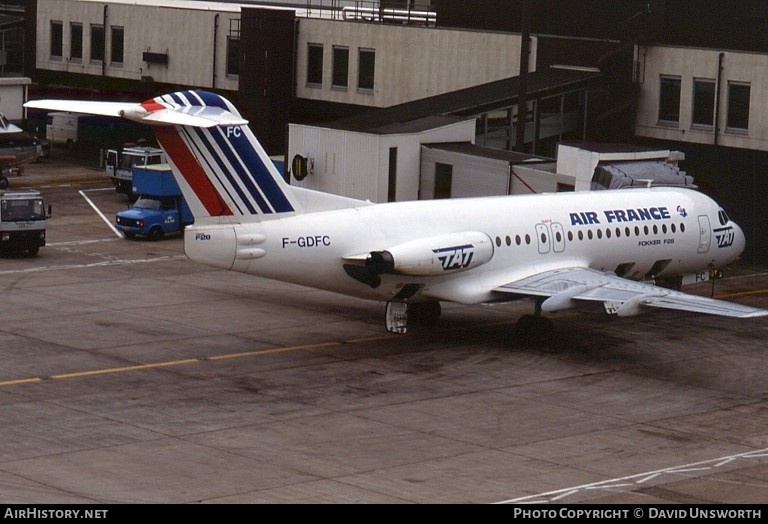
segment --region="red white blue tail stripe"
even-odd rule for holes
[[[181,175],[180,185],[195,217],[212,216],[255,216],[263,218],[280,214],[298,212],[298,206],[288,186],[258,141],[233,105],[221,96],[205,91],[185,91],[162,96],[142,103],[142,107],[151,113],[162,109],[185,116],[209,118],[223,110],[228,117],[205,125],[176,123],[156,129],[156,136],[177,174]],[[159,118],[156,124],[165,121]]]

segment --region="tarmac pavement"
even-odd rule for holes
[[[181,237],[155,242],[121,239],[108,224],[128,200],[112,190],[98,163],[54,155],[28,167],[10,186],[40,188],[53,208],[46,245],[37,257],[0,257],[0,499],[7,503],[607,503],[643,504],[762,503],[768,500],[768,319],[740,320],[673,312],[654,312],[630,319],[574,311],[553,316],[556,340],[548,347],[530,347],[514,339],[514,320],[533,309],[528,302],[477,308],[445,304],[439,325],[393,336],[383,328],[383,305],[197,265],[185,259]],[[716,296],[768,308],[768,269],[736,265],[716,284]],[[706,283],[692,291],[710,294]]]

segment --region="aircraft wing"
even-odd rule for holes
[[[631,316],[642,312],[643,308],[661,308],[741,318],[757,317],[768,315],[768,310],[681,292],[645,283],[625,279],[613,274],[585,268],[575,267],[546,271],[503,285],[493,290],[498,293],[508,293],[533,297],[543,297],[542,310],[548,312],[578,307],[579,303],[599,302],[603,304],[607,312],[621,316]]]
[[[198,127],[211,127],[220,125],[231,126],[246,125],[248,121],[221,108],[209,106],[193,107],[184,106],[178,107],[168,107],[155,103],[115,102],[83,101],[55,99],[28,101],[23,106],[29,108],[71,112],[123,118],[147,124],[183,125]]]

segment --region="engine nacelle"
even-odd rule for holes
[[[436,276],[470,269],[481,265],[491,260],[494,251],[493,242],[486,233],[469,231],[429,237],[403,243],[383,251],[372,251],[366,260],[366,266],[369,272],[374,275],[389,273],[418,276]]]
[[[184,245],[185,253],[190,260],[204,264],[225,269],[231,269],[233,265],[238,248],[237,237],[233,225],[213,225],[209,226],[193,225],[184,229]]]

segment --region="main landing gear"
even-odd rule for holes
[[[439,301],[434,299],[420,300],[416,298],[420,289],[418,285],[411,288],[406,286],[392,299],[386,303],[385,312],[385,324],[388,332],[402,334],[406,333],[409,326],[420,325],[432,325],[439,321],[441,313],[441,305]],[[523,315],[517,322],[514,329],[515,338],[523,343],[531,345],[547,345],[553,340],[553,324],[551,320],[542,316],[542,304],[545,298],[537,298],[535,304],[535,312],[531,315]]]
[[[515,336],[524,343],[532,345],[547,345],[553,340],[553,324],[551,320],[541,315],[542,311],[542,305],[544,298],[536,299],[535,311],[533,315],[524,315],[519,318],[515,326]]]
[[[441,306],[439,301],[435,300],[409,302],[401,298],[396,298],[387,302],[385,310],[385,320],[386,328],[389,332],[401,334],[406,333],[408,325],[428,325],[438,323],[441,313]]]

